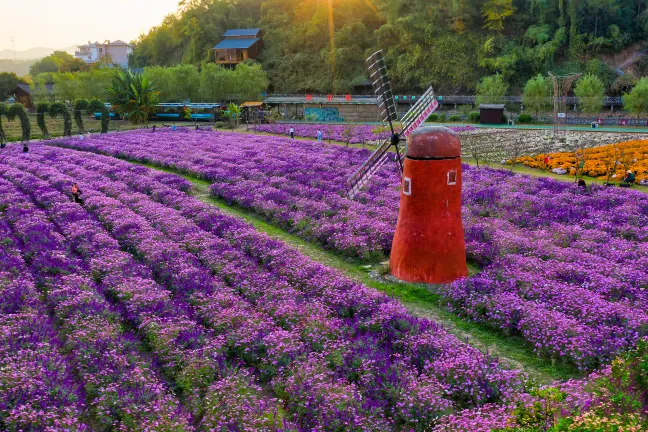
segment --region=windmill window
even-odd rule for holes
[[[411,196],[411,178],[404,178],[403,187],[403,194],[406,195]]]
[[[447,184],[450,185],[456,185],[457,177],[457,171],[453,170],[452,171],[448,171],[447,176]]]

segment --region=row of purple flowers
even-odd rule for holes
[[[648,279],[648,197],[638,191],[626,193],[594,186],[586,192],[571,184],[487,169],[477,169],[464,166],[463,214],[468,257],[483,268],[482,273],[451,285],[436,287],[458,314],[496,327],[507,333],[524,337],[538,354],[573,363],[583,368],[594,368],[634,342],[648,331],[646,309]],[[278,225],[344,254],[369,258],[389,253],[398,209],[398,178],[393,166],[384,167],[357,201],[349,200],[344,193],[344,181],[367,156],[368,151],[303,141],[296,144],[285,138],[192,132],[184,135],[178,143],[171,134],[130,133],[97,138],[81,142],[69,140],[56,143],[62,146],[75,147],[173,168],[212,181],[212,194],[261,214]]]
[[[133,345],[146,344],[156,358],[141,375],[166,377],[187,414],[181,418],[201,429],[333,430],[347,427],[371,430],[424,429],[437,417],[456,408],[509,400],[522,383],[517,373],[502,369],[495,361],[459,341],[432,322],[411,317],[396,301],[355,283],[258,232],[250,226],[184,194],[190,184],[176,177],[100,156],[59,149],[35,146],[27,156],[12,150],[0,156],[2,175],[19,188],[25,206],[34,207],[61,246],[56,248],[93,277],[87,284],[95,295],[114,302],[114,324],[120,320],[137,329]],[[78,182],[85,199],[85,208],[71,203],[66,193],[73,181]],[[165,419],[174,403],[165,411],[142,410],[131,416],[138,419]],[[94,359],[97,368],[102,368],[102,359]],[[116,415],[110,409],[104,415]]]
[[[273,123],[269,124],[255,125],[254,130],[258,132],[270,133],[280,135],[289,135],[291,127],[295,136],[300,137],[318,139],[318,130],[322,135],[322,139],[343,142],[348,142],[354,144],[372,142],[379,140],[383,140],[389,137],[389,130],[382,126],[375,125],[355,124],[321,124],[299,123],[292,124],[288,123]],[[474,126],[450,126],[449,128],[456,132],[474,130]]]

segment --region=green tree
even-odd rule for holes
[[[9,106],[5,103],[0,102],[0,145],[4,146],[5,143],[7,138],[3,128],[2,121],[2,117],[7,115],[9,108]]]
[[[535,113],[536,121],[538,116],[539,112],[547,110],[551,105],[551,85],[550,80],[539,74],[529,80],[524,87],[523,94],[523,103],[525,107]]]
[[[86,132],[83,122],[83,116],[86,112],[89,104],[87,100],[83,99],[75,100],[74,107],[74,119],[80,134],[85,134]]]
[[[601,80],[597,76],[589,74],[591,75],[585,75],[578,80],[574,89],[574,93],[578,98],[579,109],[583,112],[591,114],[598,113],[603,105],[604,100],[605,88]]]
[[[15,73],[7,72],[0,72],[0,101],[4,101],[8,99],[11,95],[13,91],[17,86],[20,81],[18,77]]]
[[[112,85],[108,90],[108,101],[115,109],[119,113],[125,116],[134,124],[147,123],[149,114],[154,111],[159,100],[159,92],[144,75],[127,70],[115,74]]]
[[[54,95],[57,100],[60,100],[70,102],[70,103],[77,98],[77,85],[74,74],[67,72],[65,73],[58,73],[52,74],[52,76],[54,87]]]
[[[644,77],[639,80],[629,93],[624,94],[623,99],[624,109],[639,116],[644,113],[648,112],[648,78]]]
[[[233,103],[230,103],[227,108],[227,110],[223,113],[228,120],[230,124],[232,131],[238,125],[238,121],[241,115],[241,110],[239,106]]]
[[[512,16],[515,10],[512,0],[487,0],[482,8],[482,14],[485,21],[484,28],[501,33],[504,29],[504,20],[508,17]]]
[[[626,93],[630,92],[637,83],[638,79],[630,74],[624,74],[615,79],[609,89],[609,94],[616,96],[624,95]]]
[[[50,116],[53,118],[57,118],[58,116],[62,116],[64,125],[63,136],[71,136],[72,132],[72,123],[69,111],[67,107],[64,103],[60,102],[54,102],[50,107]]]
[[[200,77],[200,97],[203,101],[214,102],[224,100],[234,81],[234,73],[231,69],[227,69],[214,63],[207,63],[202,66]]]
[[[506,96],[508,89],[508,84],[504,82],[503,77],[499,74],[496,75],[484,77],[477,86],[477,95],[476,104],[484,104],[501,103],[504,96]]]
[[[36,105],[37,119],[37,124],[41,131],[44,139],[49,139],[49,134],[45,120],[45,114],[50,110],[50,104],[46,102],[41,102]]]
[[[90,102],[88,107],[88,111],[92,113],[98,112],[101,113],[101,133],[104,134],[108,132],[110,117],[109,111],[106,107],[105,103],[99,100],[95,99]]]
[[[231,91],[233,95],[237,95],[240,100],[256,101],[260,99],[261,93],[267,89],[269,82],[267,75],[260,64],[255,64],[241,63],[236,66],[234,73],[234,87]]]
[[[26,143],[30,140],[31,134],[31,126],[27,112],[27,111],[23,105],[19,103],[15,103],[10,106],[7,112],[7,117],[9,121],[13,121],[17,117],[19,120],[21,125],[22,133],[21,141]]]

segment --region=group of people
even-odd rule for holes
[[[320,142],[322,141],[323,135],[322,131],[319,128],[317,131],[317,141]],[[291,139],[294,139],[294,134],[295,132],[293,127],[290,127],[289,132]]]

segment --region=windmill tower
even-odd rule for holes
[[[372,175],[390,159],[388,151],[393,145],[397,165],[401,178],[400,209],[390,257],[390,268],[392,275],[409,282],[446,283],[467,276],[464,235],[461,217],[461,145],[458,136],[452,131],[443,127],[418,127],[439,107],[431,86],[401,120],[401,130],[397,132],[392,123],[398,119],[382,52],[378,51],[366,60],[368,69],[383,121],[389,124],[392,138],[384,141],[359,169],[347,180],[346,189],[349,197],[353,199],[369,181]],[[399,145],[402,136],[407,138],[407,147]]]

